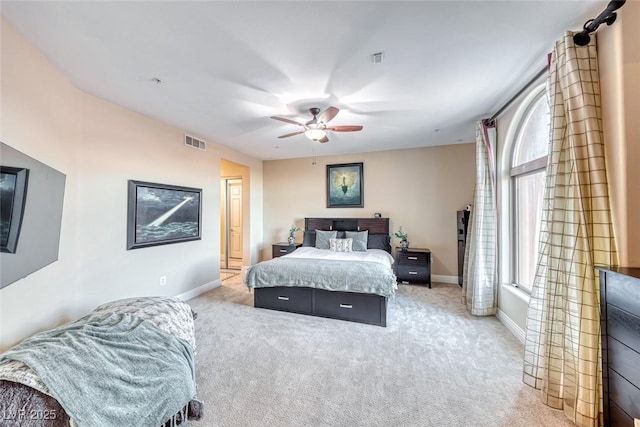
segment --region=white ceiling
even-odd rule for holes
[[[566,30],[579,30],[587,19],[597,16],[606,6],[607,1],[501,1],[272,1],[144,2],[1,1],[1,13],[12,23],[83,91],[178,127],[195,136],[231,147],[259,159],[277,159],[472,142],[475,137],[475,121],[493,114],[546,64],[546,54]],[[299,130],[296,126],[269,119],[273,114],[301,121],[311,119],[306,108],[317,106],[323,109],[332,104],[342,109],[331,125],[364,125],[362,132],[329,134],[329,143],[312,142],[301,135],[280,140],[277,136]],[[371,54],[384,51],[385,62],[373,64]]]

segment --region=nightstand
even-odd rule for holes
[[[272,258],[279,257],[288,254],[292,252],[296,249],[302,246],[302,243],[298,243],[291,245],[287,242],[279,242],[281,243],[276,243],[272,245]]]
[[[399,283],[425,284],[431,289],[431,253],[429,249],[410,248],[404,251],[396,247],[396,275]]]

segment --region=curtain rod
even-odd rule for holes
[[[573,36],[573,40],[576,45],[581,46],[587,45],[590,41],[589,34],[596,31],[601,23],[605,23],[609,26],[615,22],[617,15],[614,11],[620,8],[625,4],[626,0],[611,0],[604,11],[599,14],[596,18],[586,21],[581,32],[577,33]],[[495,113],[488,119],[482,120],[486,123],[491,123],[507,109],[514,101],[543,75],[548,71],[548,65],[544,67]]]
[[[495,113],[489,119],[485,119],[486,122],[492,122],[506,110],[512,103],[530,87],[542,76],[548,72],[548,66],[546,65],[530,80],[512,97]]]
[[[609,26],[615,22],[617,15],[614,11],[620,8],[625,4],[626,0],[611,0],[604,11],[599,14],[596,18],[586,21],[581,32],[577,33],[573,36],[573,40],[576,45],[581,46],[587,45],[590,41],[589,33],[595,32],[598,28],[600,24],[605,23]]]

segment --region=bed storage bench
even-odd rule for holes
[[[373,294],[367,294],[343,292],[336,292],[319,289],[314,289],[314,315],[338,319],[353,321],[386,327],[386,314],[387,298]]]
[[[305,314],[311,314],[313,311],[311,288],[283,287],[270,287],[266,288],[256,288],[254,291],[254,307],[267,308],[277,310]]]
[[[254,288],[254,307],[264,308],[350,321],[386,327],[386,316],[387,298],[380,295],[330,291],[320,289],[300,287],[269,287],[267,288]]]

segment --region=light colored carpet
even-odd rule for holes
[[[541,403],[538,392],[521,383],[522,346],[495,317],[477,318],[469,315],[460,301],[460,288],[456,285],[434,283],[432,290],[418,286],[400,285],[396,298],[388,302],[388,328],[254,308],[252,296],[241,283],[241,275],[222,282],[221,286],[188,302],[199,315],[196,320],[198,397],[205,402],[205,413],[202,420],[191,425],[214,426],[415,426],[427,427],[572,426],[560,411],[550,409]]]

